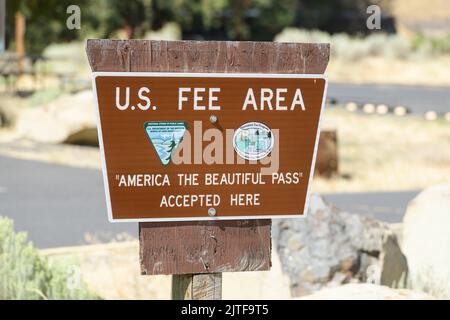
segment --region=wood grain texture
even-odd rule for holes
[[[209,274],[196,274],[178,275],[174,275],[172,279],[172,300],[221,300],[222,296],[222,273],[211,273]]]
[[[197,72],[290,73],[321,74],[325,71],[329,56],[329,44],[302,44],[255,42],[181,41],[115,40],[88,40],[86,49],[92,70],[97,71]],[[149,275],[166,274],[205,273],[269,270],[271,263],[271,220],[229,220],[223,221],[140,223],[139,230],[141,273]]]
[[[140,244],[141,270],[143,274],[176,274],[244,271],[269,270],[271,261],[271,243],[270,239],[271,225],[271,220],[228,220],[222,221],[173,222],[156,223],[140,223],[139,234]]]
[[[203,72],[280,73],[323,74],[327,66],[329,58],[329,44],[283,43],[261,42],[206,41],[162,41],[140,40],[87,40],[87,49],[89,60],[93,71],[120,71],[175,72]]]

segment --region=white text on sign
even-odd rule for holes
[[[287,98],[288,92],[288,88],[261,88],[258,92],[252,88],[248,88],[245,97],[242,97],[242,110],[252,109],[258,111],[268,110],[281,111],[293,111],[297,110],[305,111],[305,105],[302,93],[300,88],[296,88],[292,98],[288,102]],[[216,111],[221,110],[220,100],[221,88],[187,87],[182,87],[178,89],[178,110],[182,111],[185,107],[189,107],[196,111]],[[116,107],[121,111],[127,110],[130,106],[130,87],[121,88],[116,86]],[[141,87],[137,92],[138,99],[141,101],[137,103],[138,109],[145,111],[151,109],[156,110],[156,106],[152,106],[152,101],[149,96],[152,91],[147,87]],[[134,110],[136,108],[132,105],[130,109]]]

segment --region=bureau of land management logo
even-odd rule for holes
[[[163,165],[166,166],[170,163],[173,153],[179,145],[182,140],[187,128],[186,123],[182,122],[145,122],[144,128],[150,140],[153,145],[158,156]]]
[[[233,137],[233,146],[237,154],[241,157],[247,160],[259,160],[265,158],[272,150],[274,146],[274,137],[270,128],[259,122],[247,122],[237,129]]]
[[[242,159],[252,161],[260,160],[270,155],[270,161],[272,165],[272,152],[274,148],[275,139],[274,132],[278,130],[272,130],[264,124],[259,122],[249,122],[242,125],[236,129],[227,129],[225,133],[217,128],[209,128],[202,132],[201,121],[194,121],[193,138],[184,121],[150,121],[144,123],[144,129],[159,159],[164,166],[168,166],[171,161],[175,164],[191,164],[194,157],[194,164],[199,164],[203,163],[210,164],[223,164],[223,155],[222,148],[224,147],[226,153],[225,158],[229,159],[229,152],[236,153]],[[203,149],[204,142],[210,143]],[[278,161],[278,155],[275,155],[274,161]],[[199,154],[202,159],[198,160]],[[228,148],[228,141],[230,141],[230,145]],[[233,159],[231,164],[235,164]]]

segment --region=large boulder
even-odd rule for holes
[[[449,230],[450,224],[450,184],[443,184],[426,189],[409,203],[406,214],[404,218],[402,247],[404,252],[407,257],[411,276],[411,283],[413,287],[421,289],[425,288],[434,295],[450,298],[450,234]]]
[[[81,137],[80,144],[94,145],[98,144],[98,139],[96,130],[96,121],[94,105],[94,98],[91,90],[87,90],[71,95],[65,95],[43,106],[28,108],[20,113],[17,120],[16,127],[17,131],[24,137],[37,142],[50,143],[60,143],[64,142],[73,143],[78,143],[77,137]]]
[[[0,100],[0,127],[12,127],[16,121],[19,113],[25,108],[26,103],[26,99],[20,97],[15,95],[3,94]]]
[[[386,286],[382,286],[371,284],[347,284],[345,285],[333,288],[327,288],[319,291],[311,295],[308,295],[301,298],[303,300],[426,300],[433,299],[433,297],[423,292],[404,289],[393,289]]]
[[[406,284],[407,266],[406,260],[401,251],[395,235],[390,229],[388,225],[363,215],[347,213],[327,204],[318,195],[312,195],[307,216],[303,219],[293,219],[279,220],[274,226],[274,235],[284,270],[290,277],[292,294],[298,296],[309,294],[324,287],[339,285],[345,283],[358,281],[378,283],[395,287],[401,287]]]

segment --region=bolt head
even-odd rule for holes
[[[210,122],[214,124],[215,123],[216,123],[218,119],[217,120],[217,116],[213,115],[211,115],[210,118]]]
[[[209,208],[208,211],[208,215],[211,216],[215,216],[216,214],[216,209],[214,208]]]

